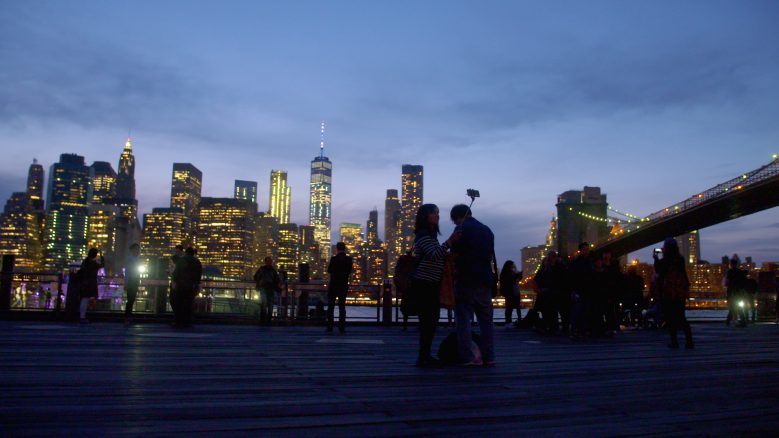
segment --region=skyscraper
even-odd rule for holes
[[[416,213],[423,203],[423,166],[404,164],[402,167],[402,199],[401,203],[402,221],[401,233],[402,245],[402,253],[413,247],[414,235],[414,225]]]
[[[321,253],[319,243],[316,239],[315,230],[315,226],[311,225],[303,225],[299,227],[299,242],[300,254],[299,259],[300,263],[305,263],[309,265],[310,269],[310,278],[318,279],[319,278],[323,278]]]
[[[226,277],[239,278],[250,278],[256,268],[256,261],[253,257],[254,253],[255,237],[253,226],[252,208],[249,201],[230,198],[215,198],[205,197],[200,199],[198,211],[196,242],[199,257],[204,267],[208,266],[215,267]]]
[[[276,218],[265,213],[256,213],[254,223],[257,256],[258,260],[262,260],[269,255],[275,260],[278,256],[279,228],[279,224]]]
[[[269,214],[277,218],[280,224],[285,224],[290,222],[291,189],[287,184],[287,172],[280,170],[272,170],[271,174],[269,204]]]
[[[28,170],[27,189],[27,197],[32,210],[41,211],[44,209],[43,196],[44,170],[42,165],[38,164],[37,159],[34,159]]]
[[[6,204],[3,212],[0,216],[0,254],[12,254],[16,256],[15,269],[23,271],[36,271],[40,269],[41,257],[41,217],[40,210],[32,210],[31,205],[35,203],[30,201],[28,192],[14,192]]]
[[[387,189],[386,193],[384,219],[384,236],[387,254],[387,271],[390,276],[394,273],[394,269],[398,258],[401,254],[401,246],[400,231],[402,214],[400,201],[398,197],[398,191],[395,189]]]
[[[695,265],[700,259],[700,238],[698,230],[679,236],[675,238],[678,244],[682,257],[684,258],[687,265]]]
[[[101,161],[96,161],[91,165],[89,170],[90,174],[90,185],[88,195],[89,202],[92,204],[105,204],[113,201],[117,196],[117,190],[118,178],[117,174],[112,167],[110,163]]]
[[[235,180],[234,185],[234,199],[241,199],[246,200],[254,205],[256,211],[257,203],[257,182],[253,181]]]
[[[365,282],[366,263],[365,250],[365,243],[362,231],[362,225],[353,223],[340,223],[340,232],[341,240],[346,246],[346,254],[353,258],[353,266],[352,281],[357,282]]]
[[[299,253],[299,241],[300,237],[297,224],[292,223],[283,223],[278,226],[279,233],[278,248],[277,265],[280,272],[286,272],[289,279],[296,277],[298,272],[298,263],[300,262]]]
[[[200,203],[202,186],[202,173],[193,165],[189,163],[173,163],[173,168],[171,190],[171,208],[180,208],[188,218],[194,218],[197,214],[197,209]]]
[[[367,241],[365,245],[366,267],[366,279],[370,284],[381,285],[386,275],[386,262],[387,256],[385,248],[378,236],[378,211],[375,209],[369,213],[366,229],[366,237]]]
[[[608,204],[606,195],[601,193],[600,187],[589,187],[585,186],[583,191],[567,191],[558,196],[557,209],[558,220],[557,224],[558,236],[557,240],[558,252],[563,257],[575,254],[578,248],[579,243],[584,242],[594,244],[608,237],[610,229],[607,217]]]
[[[135,189],[135,182],[134,178],[135,162],[134,156],[132,152],[132,146],[131,139],[128,137],[122,153],[120,156],[116,185],[116,197],[124,199],[135,199],[136,192]]]
[[[192,219],[185,216],[183,210],[179,208],[154,208],[151,213],[144,214],[143,239],[141,247],[142,254],[147,260],[152,257],[168,257],[174,254],[175,250],[175,246],[180,244],[184,245],[188,237],[186,230],[190,229],[189,223]]]
[[[66,268],[70,263],[79,262],[86,254],[87,247],[88,213],[89,168],[85,165],[84,157],[73,154],[61,154],[59,162],[51,166],[46,199],[47,211],[44,235],[44,265],[46,269],[57,270]]]
[[[331,241],[331,217],[332,213],[331,209],[332,193],[332,164],[328,157],[324,156],[324,122],[322,122],[320,130],[320,154],[311,161],[310,176],[310,201],[309,222],[314,228],[315,238],[319,244],[320,252],[321,250],[320,259],[323,262],[329,261]]]
[[[87,246],[90,248],[98,248],[104,257],[106,271],[112,273],[118,273],[122,266],[116,266],[117,250],[117,245],[119,242],[118,229],[120,210],[115,204],[95,203],[88,206],[89,216],[87,238]]]
[[[380,244],[380,241],[378,235],[378,212],[375,208],[369,212],[369,216],[368,220],[366,224],[366,238],[368,246],[374,246]]]

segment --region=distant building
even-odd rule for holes
[[[200,199],[199,213],[197,219],[196,243],[199,257],[204,267],[209,266],[217,268],[224,277],[250,279],[258,262],[254,258],[254,247],[253,212],[249,201],[230,198],[215,198],[205,197]]]
[[[401,251],[404,252],[412,248],[414,239],[414,224],[417,211],[423,204],[423,166],[404,164],[402,167],[402,187],[401,214],[402,218],[401,233],[402,244]]]
[[[40,212],[31,208],[34,205],[40,205],[29,199],[28,192],[14,192],[6,204],[3,212],[0,216],[0,254],[10,254],[15,255],[15,270],[26,271],[38,271],[41,267],[42,252],[41,241],[41,226],[42,216]]]
[[[143,219],[143,238],[141,246],[141,254],[147,261],[151,258],[169,257],[174,254],[176,245],[188,246],[192,244],[188,239],[187,230],[191,228],[190,223],[192,219],[184,215],[183,209],[177,208],[154,208],[151,213],[144,214]]]
[[[120,241],[118,236],[120,211],[116,205],[111,204],[97,203],[88,206],[89,218],[87,238],[89,248],[97,248],[104,257],[106,271],[110,273],[117,273],[121,270],[121,266],[116,266],[115,264],[117,257],[117,245]]]
[[[567,191],[558,196],[557,209],[558,217],[557,226],[558,234],[557,239],[558,253],[564,257],[574,255],[578,248],[579,243],[586,242],[593,244],[603,240],[609,236],[610,228],[608,224],[607,213],[608,206],[606,194],[602,194],[599,187],[585,187],[583,191]]]
[[[331,240],[332,196],[332,163],[328,157],[324,156],[324,123],[322,121],[320,135],[320,155],[316,157],[311,161],[310,168],[310,193],[309,224],[315,227],[315,238],[320,249],[320,259],[323,261],[329,260]]]
[[[722,283],[723,275],[721,268],[717,265],[712,265],[705,261],[700,261],[688,267],[690,281],[690,292],[692,297],[697,298],[711,298],[715,296],[722,297],[724,292]]]
[[[303,225],[299,227],[299,262],[308,264],[310,271],[310,278],[317,279],[323,278],[323,273],[322,252],[320,248],[319,243],[316,238],[315,226],[311,225]]]
[[[687,265],[695,265],[700,259],[700,236],[697,230],[690,233],[675,237],[679,247],[680,252],[684,259]]]
[[[134,175],[135,165],[135,160],[132,151],[132,146],[131,139],[128,137],[123,151],[120,157],[116,183],[116,198],[132,199],[136,199],[136,192]]]
[[[257,187],[258,185],[256,181],[234,180],[234,198],[239,199],[246,200],[253,204],[256,212],[257,206]]]
[[[346,246],[346,254],[353,258],[353,271],[351,281],[357,283],[366,281],[366,267],[365,242],[362,231],[362,225],[353,223],[340,223],[340,230],[341,240]]]
[[[202,172],[193,165],[189,163],[173,163],[173,167],[171,189],[171,197],[170,208],[180,208],[187,217],[193,218],[197,216],[197,210],[201,199],[202,183]]]
[[[62,154],[59,161],[50,167],[46,204],[47,205],[44,235],[44,268],[50,270],[63,270],[71,263],[80,262],[87,254],[88,213],[89,167],[85,165],[84,157],[74,154]]]
[[[43,190],[44,182],[44,170],[42,165],[38,164],[37,159],[34,159],[28,170],[27,189],[27,195],[31,210],[38,211],[44,211],[44,206]]]
[[[279,224],[286,224],[290,222],[291,190],[287,183],[287,172],[282,170],[272,170],[270,184],[269,207],[268,213],[279,220]]]
[[[298,264],[300,260],[299,248],[300,238],[298,226],[293,223],[283,223],[278,226],[279,237],[278,242],[278,248],[277,265],[279,272],[283,271],[287,273],[287,278],[292,279],[296,278],[298,274]]]
[[[388,278],[393,275],[395,266],[398,259],[402,252],[402,241],[400,237],[400,231],[402,223],[402,218],[401,205],[398,196],[398,191],[395,189],[387,189],[385,201],[384,221],[384,236],[387,255],[387,266]]]
[[[258,260],[264,260],[265,257],[270,256],[276,261],[278,257],[279,227],[278,219],[265,213],[258,213],[254,218],[254,224],[256,248]]]
[[[117,196],[117,175],[110,163],[101,161],[96,161],[89,167],[90,179],[90,183],[88,195],[89,202],[92,204],[106,204],[112,202]]]

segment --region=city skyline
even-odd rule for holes
[[[496,230],[498,258],[518,261],[520,248],[543,243],[557,194],[594,185],[609,195],[609,205],[642,216],[767,162],[779,149],[779,130],[773,121],[779,110],[779,88],[772,79],[779,74],[778,5],[768,2],[625,5],[618,2],[564,3],[553,6],[496,2],[491,8],[459,3],[353,8],[354,3],[309,4],[310,13],[289,20],[291,9],[276,4],[261,8],[244,2],[215,12],[204,3],[181,10],[174,2],[149,9],[151,4],[7,2],[0,12],[0,56],[5,61],[0,96],[9,104],[0,111],[0,144],[10,155],[0,165],[0,199],[23,190],[27,167],[35,157],[47,168],[67,152],[114,164],[128,128],[132,129],[138,216],[166,206],[171,162],[190,162],[202,171],[204,197],[229,197],[235,179],[260,182],[258,203],[266,206],[267,176],[272,169],[287,169],[292,187],[291,223],[307,224],[310,157],[316,153],[316,129],[321,119],[329,121],[329,157],[334,164],[332,231],[341,223],[363,223],[366,213],[383,200],[386,189],[400,189],[399,167],[411,162],[425,166],[425,201],[440,205],[443,235],[452,230],[446,214],[453,203],[466,202],[465,189],[473,186],[483,194],[474,205],[475,215]],[[712,262],[733,251],[765,262],[777,258],[776,208],[701,230],[701,257]],[[213,23],[213,42],[184,30]],[[287,36],[274,45],[259,44],[265,34]],[[245,30],[246,38],[237,38],[226,24]],[[256,49],[258,62],[242,56]],[[316,40],[327,50],[314,49],[308,42]],[[142,19],[152,9],[159,20]],[[132,23],[145,22],[143,33]],[[214,50],[225,44],[234,51]]]

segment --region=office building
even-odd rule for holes
[[[182,209],[186,217],[193,218],[197,216],[197,209],[200,203],[202,186],[202,172],[193,165],[189,163],[173,163],[173,167],[171,189],[171,198],[170,207]]]
[[[92,204],[106,204],[112,202],[117,196],[117,186],[118,178],[117,174],[112,167],[110,163],[101,161],[96,161],[89,167],[90,177],[90,183],[88,195],[89,202]]]
[[[119,243],[118,228],[120,211],[117,205],[98,203],[88,205],[89,216],[87,238],[89,248],[97,248],[103,256],[107,273],[119,273],[121,268],[121,262],[117,267],[117,244]]]
[[[275,261],[278,257],[279,227],[278,219],[265,213],[259,213],[254,216],[254,224],[257,260],[263,260],[268,256],[272,257]]]
[[[15,271],[38,271],[41,267],[42,252],[41,241],[41,224],[42,216],[38,210],[30,209],[38,201],[31,201],[27,192],[14,192],[5,205],[4,211],[0,216],[0,254],[10,254],[15,255]]]
[[[123,150],[120,156],[116,184],[116,197],[126,199],[135,199],[136,197],[135,181],[134,177],[135,165],[135,161],[132,149],[131,139],[128,137]]]
[[[290,223],[291,188],[287,184],[287,172],[280,170],[272,170],[271,173],[270,185],[269,206],[268,214],[278,219],[280,225]]]
[[[574,255],[578,248],[579,243],[584,242],[594,244],[605,239],[609,236],[610,229],[607,217],[608,204],[606,194],[602,194],[599,187],[585,187],[583,191],[567,191],[558,196],[557,209],[557,227],[558,233],[557,240],[558,252],[562,257]]]
[[[223,277],[239,279],[251,279],[257,262],[253,257],[254,237],[252,208],[249,201],[230,198],[220,198],[204,197],[200,199],[197,220],[196,244],[200,260],[204,267],[208,266],[216,268]]]
[[[186,230],[189,229],[188,223],[192,219],[184,215],[183,209],[177,208],[154,208],[151,213],[144,214],[143,219],[143,239],[141,245],[141,255],[147,260],[154,258],[169,257],[174,254],[176,245],[188,246],[193,243],[188,240],[188,236]]]
[[[258,185],[256,181],[235,180],[234,185],[234,198],[246,200],[253,204],[256,212],[257,206],[257,187]]]
[[[353,261],[353,271],[351,281],[357,283],[366,281],[366,267],[365,244],[361,225],[353,223],[340,223],[340,231],[341,241],[346,245],[346,254],[352,257]]]
[[[28,202],[30,202],[30,208],[35,211],[43,211],[44,209],[43,195],[44,177],[44,170],[42,165],[38,164],[37,159],[34,159],[28,170],[27,191]]]
[[[324,156],[324,122],[322,122],[320,133],[320,154],[311,161],[310,166],[310,197],[309,224],[315,227],[315,238],[319,244],[320,252],[320,259],[323,261],[329,260],[330,253],[331,239],[332,195],[332,163],[328,157]]]
[[[300,248],[299,262],[308,264],[309,270],[310,278],[315,279],[319,279],[323,278],[323,271],[326,267],[324,265],[320,245],[316,238],[315,226],[311,225],[303,225],[299,227],[299,250]]]
[[[293,223],[283,223],[278,226],[279,237],[278,248],[277,265],[279,272],[286,272],[287,278],[292,279],[296,278],[298,274],[298,263],[300,262],[299,251],[299,242],[300,238],[298,226]]]
[[[46,215],[44,235],[44,268],[50,270],[58,270],[65,269],[71,263],[80,263],[87,253],[88,213],[89,167],[85,165],[84,157],[73,154],[61,154],[60,161],[50,166],[46,205]]]
[[[681,254],[688,266],[695,265],[700,259],[700,236],[698,230],[679,236],[675,237]]]
[[[413,247],[414,235],[414,224],[417,211],[423,204],[423,166],[404,164],[402,167],[402,188],[401,211],[402,220],[401,233],[401,237],[402,243],[401,252],[405,252]]]
[[[392,276],[398,259],[401,254],[402,244],[400,237],[400,232],[402,220],[401,204],[398,195],[397,189],[387,189],[386,192],[384,218],[384,238],[387,254],[387,267],[388,277]]]

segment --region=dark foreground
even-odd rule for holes
[[[374,436],[423,435],[427,436],[606,435],[773,435],[779,428],[779,326],[769,324],[737,329],[718,324],[695,324],[696,350],[668,350],[666,334],[653,331],[623,332],[611,339],[579,343],[498,326],[496,340],[498,365],[494,368],[414,369],[416,333],[402,333],[399,328],[349,327],[345,336],[326,336],[319,327],[201,326],[185,333],[154,323],[127,328],[107,322],[83,326],[49,323],[0,321],[0,422],[3,436],[228,435],[278,436]],[[440,341],[447,329],[440,329],[436,341]]]

